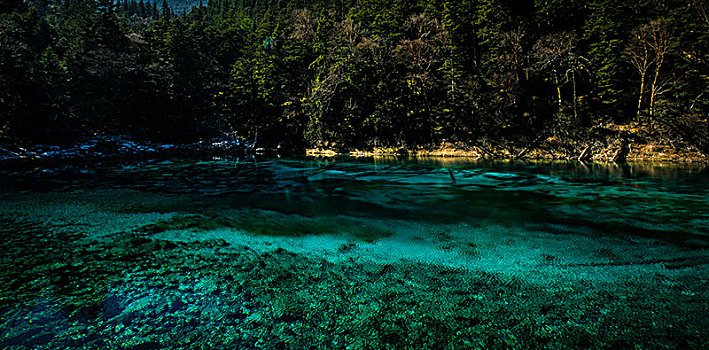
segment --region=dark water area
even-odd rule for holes
[[[544,163],[456,159],[342,158],[301,158],[228,161],[161,160],[135,163],[0,169],[0,306],[0,345],[5,348],[354,348],[705,348],[709,343],[705,330],[709,327],[709,171],[705,166],[689,165]]]

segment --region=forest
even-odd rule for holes
[[[577,153],[591,142],[620,136],[640,142],[662,142],[685,145],[709,153],[709,1],[705,0],[429,0],[214,0],[174,12],[172,3],[129,0],[0,0],[0,141],[9,143],[72,142],[88,135],[128,135],[135,139],[186,142],[226,135],[258,140],[261,145],[297,150],[317,146],[367,148],[463,143],[525,149],[543,140],[555,140],[559,146]]]

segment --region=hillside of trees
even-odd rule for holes
[[[588,141],[623,132],[643,141],[680,142],[709,152],[709,0],[533,0],[292,0],[214,0],[198,4],[190,11],[170,9],[168,2],[93,0],[0,0],[0,138],[6,142],[69,142],[91,134],[129,135],[141,139],[187,142],[226,134],[258,139],[262,145],[296,148],[320,145],[359,147],[393,147],[457,142],[503,145],[520,149],[550,137],[578,153]]]

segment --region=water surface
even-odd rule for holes
[[[206,161],[178,160],[95,166],[79,166],[0,171],[1,295],[0,342],[4,347],[65,348],[239,347],[244,348],[427,348],[692,347],[706,347],[709,226],[709,178],[705,166],[599,165],[572,163],[533,163],[452,159],[296,158],[240,161]]]

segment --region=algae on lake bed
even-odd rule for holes
[[[460,182],[473,181],[485,185],[478,199],[471,188],[451,188],[435,168],[410,169],[406,164],[379,173],[366,164],[330,165],[323,173],[305,168],[309,164],[286,161],[258,165],[269,186],[250,180],[242,186],[226,172],[209,186],[204,178],[192,183],[177,170],[174,178],[158,180],[181,183],[174,193],[147,175],[127,186],[104,179],[104,185],[67,191],[17,192],[9,188],[0,194],[0,266],[6,271],[0,275],[0,344],[6,348],[163,348],[194,347],[229,348],[626,348],[706,348],[709,344],[708,267],[705,223],[701,212],[687,213],[683,205],[707,208],[697,196],[706,186],[686,198],[673,189],[638,195],[632,189],[596,188],[577,182],[543,186],[534,181],[552,182],[519,170],[495,169],[497,175],[478,177],[474,171],[455,169]],[[665,198],[665,210],[695,222],[669,220],[650,233],[672,228],[697,235],[672,240],[635,229],[654,219],[635,218],[622,225],[621,218],[641,210],[635,207],[605,210],[610,203],[634,204],[643,206]],[[269,200],[283,197],[286,187],[290,196],[305,198],[292,208]],[[529,207],[529,197],[542,207],[536,217],[520,212],[522,219],[508,217]],[[503,198],[511,201],[505,211],[475,211],[484,201],[494,208],[504,208]],[[603,198],[594,207],[580,197],[594,191]],[[385,211],[368,211],[360,204],[364,197]],[[580,219],[584,210],[596,217],[595,225]],[[509,191],[516,189],[517,196],[497,196],[494,190]],[[221,193],[208,190],[219,183],[229,183]],[[435,193],[442,194],[435,207],[428,206]],[[607,232],[598,232],[604,220],[611,220]],[[332,169],[355,175],[348,180],[340,173],[326,173]],[[543,192],[545,196],[524,196],[524,191]]]

